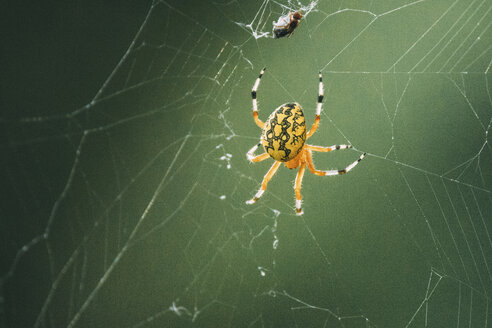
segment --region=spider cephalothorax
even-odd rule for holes
[[[261,187],[253,198],[245,203],[249,204],[253,204],[260,198],[266,189],[268,183],[283,161],[287,168],[292,169],[299,167],[294,186],[296,197],[296,215],[302,215],[301,203],[302,197],[300,191],[304,173],[307,166],[312,173],[320,176],[345,174],[357,165],[364,158],[365,152],[354,162],[349,165],[344,169],[338,170],[317,170],[312,160],[312,152],[328,152],[334,150],[352,148],[352,145],[336,145],[329,147],[315,146],[304,143],[308,138],[312,136],[319,126],[320,116],[323,98],[323,85],[321,71],[319,74],[319,85],[318,100],[315,121],[310,130],[307,132],[305,119],[301,106],[297,103],[285,103],[274,110],[266,122],[261,121],[258,116],[257,98],[257,90],[262,76],[266,68],[261,71],[252,89],[253,115],[256,124],[263,130],[260,142],[249,150],[246,157],[252,162],[260,162],[270,157],[274,159],[274,163],[263,179]],[[255,156],[254,154],[259,146],[263,146],[265,153]]]

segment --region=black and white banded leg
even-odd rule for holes
[[[340,175],[345,174],[351,170],[365,157],[366,153],[363,153],[358,159],[349,165],[345,168],[340,170],[317,170],[315,167],[310,157],[308,161],[308,166],[311,172],[314,174],[321,176],[327,176]]]
[[[318,98],[316,110],[316,114],[315,121],[307,134],[307,138],[311,137],[317,129],[318,129],[320,120],[320,116],[322,109],[322,104],[324,96],[324,90],[321,71],[320,73],[319,71],[319,85]]]
[[[327,147],[317,146],[310,145],[306,145],[308,149],[313,151],[320,152],[329,152],[334,150],[338,150],[349,149],[353,147],[351,145],[347,145],[341,144],[343,145],[335,145]]]
[[[266,69],[266,67],[261,70],[261,71],[257,79],[256,80],[251,93],[252,97],[253,111],[253,115],[255,122],[260,128],[264,128],[264,122],[259,119],[258,115],[257,94],[257,90],[259,86],[262,77]]]

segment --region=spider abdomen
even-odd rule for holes
[[[273,112],[265,123],[261,139],[261,142],[266,152],[274,159],[282,162],[286,162],[295,158],[302,149],[306,139],[306,122],[300,105],[296,103],[287,103],[280,106]]]

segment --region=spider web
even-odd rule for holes
[[[169,0],[149,3],[147,8],[109,7],[105,18],[78,6],[75,16],[85,14],[102,21],[108,35],[120,35],[126,49],[96,43],[69,33],[69,42],[92,44],[69,55],[58,42],[50,55],[50,74],[67,78],[76,90],[44,85],[45,75],[11,69],[2,80],[5,107],[0,118],[2,158],[0,309],[0,327],[327,327],[491,327],[492,257],[492,149],[488,140],[492,122],[491,70],[492,62],[492,4],[487,0],[405,1],[230,1],[185,3]],[[314,120],[317,92],[317,71],[322,70],[325,83],[325,98],[320,128],[308,142],[318,145],[352,144],[355,149],[314,156],[318,169],[342,168],[366,151],[368,156],[349,174],[339,177],[319,177],[306,173],[302,191],[305,216],[295,217],[293,184],[295,172],[281,167],[257,205],[244,204],[253,196],[272,161],[248,164],[244,153],[259,140],[260,131],[252,120],[250,90],[261,68],[268,67],[258,92],[260,118],[265,119],[281,102],[296,101],[302,105],[309,124]],[[301,9],[306,13],[293,37],[271,40],[272,22],[291,11]],[[33,51],[13,59],[23,66],[42,55]],[[85,76],[55,69],[65,63],[66,67],[83,66]],[[28,90],[34,86],[48,91],[39,100]],[[100,71],[86,61],[87,57],[100,60]],[[21,39],[20,48],[32,46]]]

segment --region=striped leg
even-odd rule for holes
[[[312,161],[312,158],[309,153],[309,155],[307,158],[308,167],[312,173],[321,176],[328,176],[339,175],[344,174],[348,172],[352,169],[365,157],[366,153],[363,153],[358,159],[349,165],[344,169],[338,170],[325,170],[327,171],[317,170],[314,166],[314,165]]]
[[[301,207],[302,199],[301,192],[302,181],[305,171],[306,165],[304,161],[300,166],[299,170],[296,177],[295,184],[296,205],[296,215],[299,215],[297,216],[303,215],[303,212]]]
[[[260,143],[258,143],[258,144],[254,146],[247,152],[246,156],[248,160],[252,163],[259,162],[264,160],[270,157],[268,153],[264,153],[260,155],[256,156],[254,154],[257,149],[260,145]]]
[[[310,150],[320,152],[329,152],[333,150],[337,150],[353,148],[352,147],[351,145],[335,145],[328,147],[317,146],[309,145],[304,145]]]
[[[320,71],[319,74],[319,85],[318,100],[316,110],[316,114],[315,121],[310,130],[307,134],[307,138],[311,137],[315,132],[318,128],[320,119],[320,115],[322,108],[322,103],[324,96],[323,84],[322,79],[322,75]]]
[[[265,69],[266,71],[266,67],[261,70],[261,71],[258,78],[256,80],[251,93],[252,97],[253,109],[253,115],[255,122],[260,128],[264,128],[264,122],[260,120],[258,116],[257,95],[257,90],[259,86],[261,80],[262,74],[263,76]]]
[[[271,179],[278,169],[282,162],[276,161],[275,162],[265,176],[262,182],[261,187],[256,194],[251,200],[246,201],[246,204],[254,204],[262,195],[266,189],[268,183]]]

